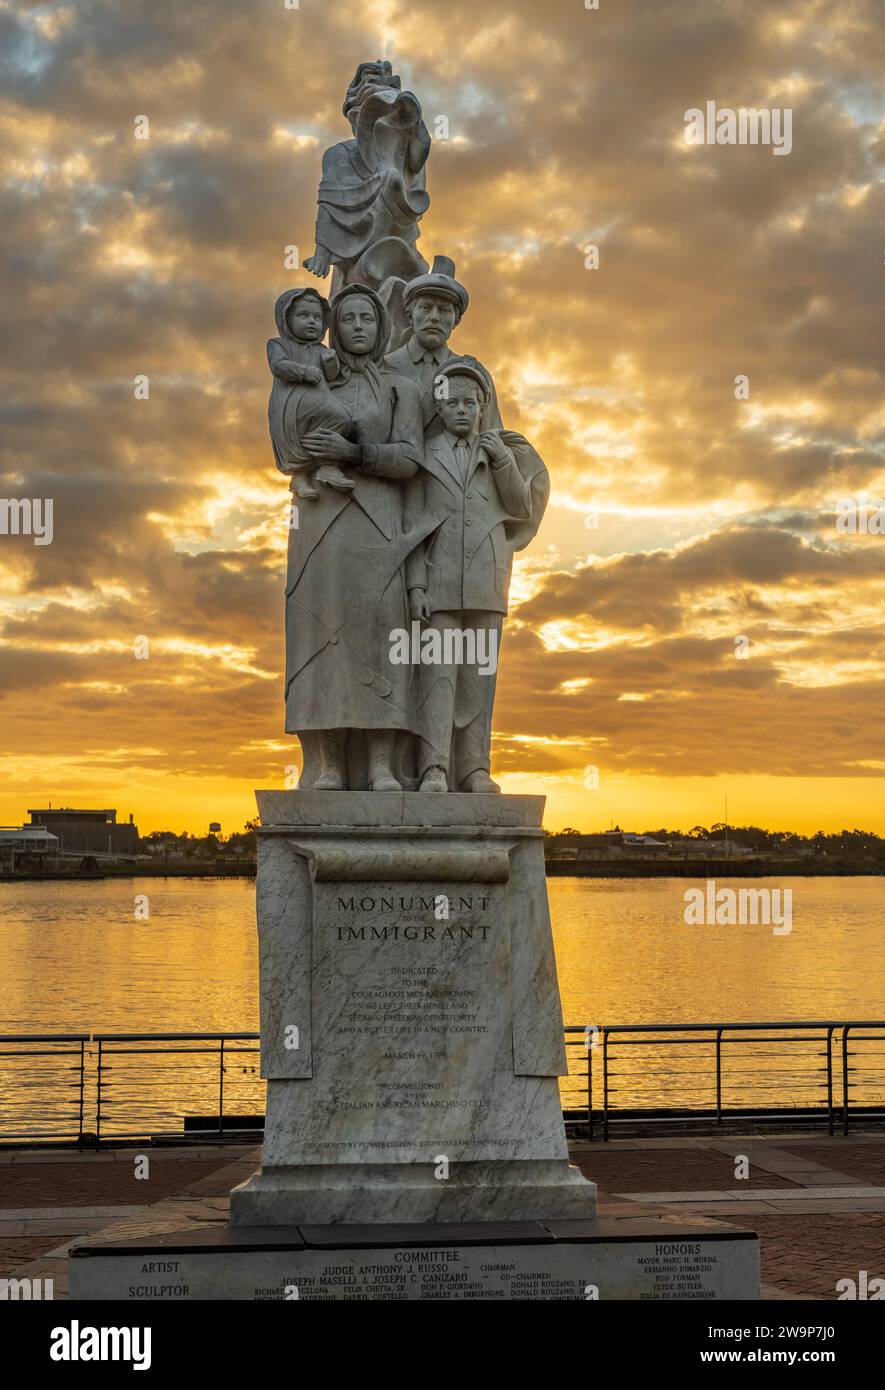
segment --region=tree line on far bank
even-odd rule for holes
[[[226,836],[215,833],[198,836],[183,832],[179,833],[168,830],[159,830],[140,837],[140,850],[161,858],[213,859],[230,855],[255,857],[257,850],[256,828],[260,822],[256,818],[246,822],[242,831]]]
[[[804,836],[790,830],[769,830],[756,826],[735,826],[717,822],[708,828],[698,825],[689,830],[657,828],[644,830],[640,834],[665,842],[696,842],[699,850],[711,842],[720,843],[727,839],[731,844],[762,853],[773,853],[784,857],[809,855],[885,865],[885,838],[870,831],[846,828],[837,833],[826,833],[820,830],[809,836]],[[568,827],[556,833],[548,833],[548,838],[559,842],[590,833]],[[613,831],[619,831],[621,827],[612,827]]]
[[[724,822],[717,822],[709,827],[695,826],[689,830],[661,828],[650,828],[638,833],[663,842],[696,842],[699,851],[713,842],[720,843],[726,839],[732,844],[763,854],[775,854],[782,857],[813,855],[835,860],[870,863],[885,866],[885,838],[870,831],[854,829],[829,834],[819,830],[808,837],[789,830],[769,830],[756,826],[726,826]],[[257,818],[246,821],[243,830],[226,836],[215,833],[200,836],[159,829],[141,837],[141,851],[166,859],[209,860],[230,855],[253,858],[257,851],[256,829],[259,823]],[[568,827],[558,832],[545,832],[548,840],[559,843],[591,833]]]

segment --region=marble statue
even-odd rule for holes
[[[286,730],[299,736],[304,754],[301,787],[317,791],[498,792],[490,774],[491,727],[498,655],[514,552],[529,543],[540,525],[550,488],[545,465],[526,439],[503,428],[493,376],[476,358],[452,351],[448,340],[468,309],[469,297],[449,257],[436,256],[431,270],[415,250],[419,219],[428,206],[424,170],[430,143],[418,103],[385,61],[360,64],[343,104],[355,137],[326,151],[318,200],[317,251],[304,265],[319,277],[334,267],[331,302],[311,288],[288,290],[276,302],[277,336],[267,344],[273,380],[268,417],[276,464],[289,478],[295,501],[290,535],[286,597]],[[403,660],[399,639],[418,632],[418,653]],[[405,341],[395,334],[396,312],[405,326]]]
[[[431,143],[418,100],[411,92],[401,90],[401,81],[387,61],[361,62],[347,91],[343,111],[353,130],[353,138],[334,145],[324,153],[318,196],[315,252],[303,263],[307,269],[322,279],[333,269],[332,296],[349,283],[360,282],[377,289],[387,286],[381,300],[388,300],[393,282],[400,285],[426,270],[427,264],[415,248],[419,235],[418,223],[430,204],[425,184],[425,167]]]
[[[502,626],[507,609],[513,552],[527,545],[539,527],[549,495],[549,478],[543,461],[524,437],[509,431],[481,427],[489,405],[487,377],[478,367],[457,359],[439,369],[438,381],[446,387],[437,404],[442,430],[427,441],[422,466],[406,486],[406,512],[417,526],[422,517],[443,515],[443,520],[405,560],[411,619],[426,625],[421,648],[431,656],[419,665],[419,767],[421,792],[444,792],[456,789],[469,792],[500,792],[490,775],[491,722]]]

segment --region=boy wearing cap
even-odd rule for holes
[[[490,777],[491,723],[500,635],[507,608],[513,553],[529,543],[539,525],[550,489],[544,462],[521,435],[501,430],[480,430],[481,420],[489,405],[486,378],[480,367],[456,360],[439,369],[445,387],[437,404],[442,429],[426,441],[424,467],[406,485],[406,516],[414,521],[426,514],[443,517],[438,527],[406,560],[411,619],[424,624],[419,682],[419,705],[422,730],[418,755],[420,790],[433,793],[451,790],[497,792],[501,789]]]

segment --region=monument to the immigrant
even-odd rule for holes
[[[268,1098],[261,1171],[233,1190],[227,1231],[171,1230],[138,1246],[173,1253],[189,1297],[433,1298],[676,1298],[676,1274],[704,1250],[697,1297],[754,1297],[758,1278],[756,1241],[728,1228],[631,1224],[630,1232],[596,1220],[596,1189],[568,1161],[558,1083],[567,1066],[545,883],[541,796],[502,796],[489,771],[493,700],[514,553],[532,542],[550,492],[547,468],[528,438],[503,427],[491,372],[448,344],[469,303],[451,260],[437,255],[431,270],[417,251],[430,143],[419,103],[385,62],[360,64],[343,103],[354,137],[326,151],[318,197],[316,250],[304,265],[318,277],[332,272],[331,302],[307,284],[280,296],[268,357],[271,375],[269,423],[275,461],[294,493],[286,591],[286,730],[300,738],[304,765],[299,790],[257,792],[260,815],[257,905],[260,955],[261,1061]],[[130,1247],[90,1242],[79,1247],[71,1271],[84,1296],[105,1296],[139,1255]],[[690,1253],[666,1253],[682,1237]]]
[[[272,376],[270,422],[275,462],[292,480],[296,524],[291,528],[286,596],[286,729],[301,739],[305,764],[298,792],[259,792],[262,1063],[269,1094],[262,1172],[232,1195],[232,1220],[238,1224],[429,1222],[593,1217],[595,1188],[568,1165],[557,1078],[566,1068],[544,875],[540,797],[502,797],[490,776],[491,723],[498,655],[514,551],[528,544],[540,524],[550,488],[544,463],[524,436],[502,429],[491,375],[475,359],[453,354],[447,339],[469,304],[450,261],[438,257],[430,274],[417,256],[418,220],[428,206],[423,174],[429,144],[417,99],[382,62],[361,64],[344,102],[355,138],[326,151],[318,199],[317,250],[305,265],[320,275],[335,267],[332,304],[310,287],[283,295],[268,353]],[[391,353],[391,302],[402,307],[406,341]]]

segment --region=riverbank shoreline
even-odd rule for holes
[[[763,878],[806,877],[812,878],[857,877],[885,877],[885,867],[865,864],[821,864],[804,860],[764,861],[701,860],[685,861],[649,861],[599,860],[580,864],[553,862],[546,863],[546,877],[647,879],[658,878]]]
[[[700,879],[723,878],[844,877],[884,877],[885,869],[867,864],[813,863],[806,861],[733,861],[729,860],[651,861],[598,860],[578,864],[552,861],[546,864],[546,877],[626,879],[685,878]],[[144,878],[183,878],[223,880],[256,878],[254,865],[233,868],[209,866],[141,866],[107,866],[98,871],[71,871],[0,874],[0,884],[42,881],[83,883],[93,881]]]
[[[234,869],[188,866],[147,866],[127,867],[108,866],[96,871],[49,871],[0,874],[0,883],[20,883],[32,881],[74,882],[78,883],[139,878],[206,878],[218,880],[255,879],[255,867]]]

